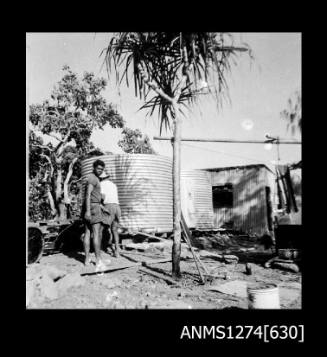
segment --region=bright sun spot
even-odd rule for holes
[[[254,125],[253,121],[250,119],[245,119],[241,122],[243,123],[241,124],[243,128],[244,129],[248,131],[252,130]]]
[[[268,143],[264,145],[265,150],[270,151],[271,150],[273,145],[270,143]]]

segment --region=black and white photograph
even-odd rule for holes
[[[302,32],[26,32],[26,310],[94,310],[227,310],[302,310],[302,110]]]

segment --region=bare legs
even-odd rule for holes
[[[90,226],[90,225],[86,224],[85,227],[84,240],[83,238],[85,257],[85,264],[87,267],[90,263],[90,241],[91,231],[92,229],[93,240],[93,244],[95,253],[96,261],[97,265],[101,260],[101,248],[102,234],[101,223],[97,223]]]
[[[112,222],[111,229],[112,235],[114,239],[115,247],[115,252],[114,254],[116,258],[120,257],[119,248],[119,237],[118,228],[118,224],[115,220]]]
[[[86,223],[85,225],[85,231],[83,241],[85,256],[85,263],[84,261],[85,266],[88,266],[90,263],[90,259],[89,255],[90,249],[90,234],[91,236],[90,228]]]
[[[89,266],[91,262],[90,257],[90,243],[91,233],[92,231],[93,240],[93,244],[97,266],[101,266],[103,268],[105,264],[102,260],[101,251],[101,247],[103,228],[104,228],[101,223],[95,223],[97,224],[88,225],[90,224],[85,224],[85,231],[83,240],[85,256],[85,266]],[[109,259],[107,263],[111,263]]]
[[[93,242],[96,260],[96,264],[100,263],[101,261],[101,242],[102,238],[100,234],[101,228],[101,223],[96,223],[92,225],[93,238]]]

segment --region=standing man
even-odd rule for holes
[[[119,251],[119,237],[118,228],[121,216],[121,212],[118,197],[118,192],[116,184],[109,180],[110,175],[103,173],[101,177],[101,191],[103,199],[104,210],[103,211],[104,217],[105,217],[103,221],[104,225],[108,226],[110,236],[114,238],[115,250],[114,254],[117,258],[120,256]]]
[[[89,255],[90,247],[90,239],[91,231],[93,234],[93,242],[96,260],[96,271],[104,270],[106,266],[101,257],[101,241],[102,235],[100,235],[101,227],[104,221],[104,215],[101,206],[101,187],[99,178],[103,172],[106,164],[100,160],[96,160],[93,164],[93,172],[88,176],[85,188],[85,199],[82,211],[82,216],[84,219],[86,228],[85,229],[84,240],[85,262],[86,266],[90,264],[90,259]]]

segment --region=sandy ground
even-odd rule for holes
[[[87,271],[82,263],[84,254],[80,252],[54,254],[42,257],[40,262],[27,268],[27,295],[29,294],[27,308],[48,309],[225,309],[231,308],[248,309],[248,298],[209,290],[214,286],[219,286],[228,282],[239,280],[251,283],[270,283],[277,284],[280,289],[280,303],[281,309],[301,309],[301,273],[288,272],[277,269],[264,268],[263,263],[272,256],[271,251],[250,248],[252,251],[240,250],[236,252],[227,251],[236,255],[240,258],[238,264],[229,264],[201,254],[201,259],[210,271],[218,273],[221,277],[207,281],[203,286],[200,282],[196,267],[190,253],[183,254],[184,258],[181,262],[182,277],[178,287],[169,284],[165,281],[142,272],[136,267],[101,274],[80,276],[79,274],[95,271],[93,267]],[[66,277],[57,277],[53,282],[49,280],[52,289],[45,297],[40,289],[40,280],[36,284],[35,273],[31,273],[33,269],[39,272],[49,268],[55,268],[61,270]],[[137,261],[155,259],[170,258],[170,250],[156,252],[142,252],[130,249],[128,256]],[[152,269],[169,277],[171,276],[171,262],[152,265]],[[132,262],[125,257],[115,258],[108,254],[104,254],[106,258],[111,259],[111,266],[119,265]],[[245,262],[250,262],[252,270],[252,275],[245,275]],[[198,254],[204,252],[198,249]],[[63,283],[59,289],[60,280]],[[44,284],[45,278],[41,279]]]

